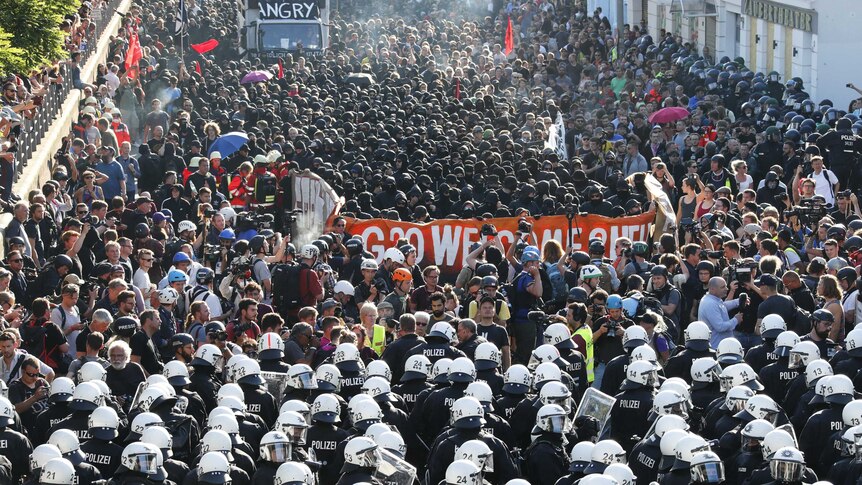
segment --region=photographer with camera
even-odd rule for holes
[[[628,318],[623,309],[621,296],[615,294],[609,296],[605,295],[607,315],[596,318],[598,302],[593,304],[592,342],[595,358],[593,387],[601,389],[602,381],[607,364],[616,357],[625,354],[621,340],[626,328],[635,323]],[[587,355],[589,359],[589,344],[587,344]]]
[[[634,274],[646,279],[650,277],[650,272],[653,266],[647,259],[649,256],[649,245],[641,240],[633,243],[632,248],[624,251],[623,258],[625,261],[621,278],[625,279]]]
[[[840,185],[838,177],[830,170],[824,167],[824,159],[820,156],[816,156],[811,158],[811,173],[804,174],[806,177],[814,182],[814,194],[821,196],[825,199],[825,205],[830,206],[835,205],[835,195],[838,191]],[[792,183],[792,187],[797,187],[798,180],[802,174],[802,166],[798,167]],[[799,197],[795,192],[794,201],[799,204]]]

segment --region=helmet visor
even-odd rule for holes
[[[153,453],[146,453],[129,456],[126,465],[130,471],[134,471],[146,474],[148,475],[156,473],[158,469],[157,455]]]
[[[724,483],[725,479],[724,468],[722,462],[712,462],[693,465],[690,469],[691,481],[697,483]]]
[[[743,451],[748,452],[754,452],[761,449],[762,444],[762,440],[759,438],[746,436],[743,434],[740,435],[741,441],[741,446]]]
[[[547,397],[543,399],[543,404],[547,405],[551,404],[555,404],[560,406],[569,413],[572,409],[571,408],[571,398],[567,396],[563,396],[561,397]]]
[[[285,426],[285,432],[292,443],[302,445],[306,443],[308,427],[304,426]]]
[[[806,365],[805,360],[805,354],[798,352],[793,352],[791,351],[789,356],[788,365],[789,369],[797,369],[802,368]]]
[[[567,415],[557,415],[555,416],[550,416],[545,418],[546,424],[546,431],[554,433],[561,434],[567,432],[570,428],[570,422]]]
[[[290,444],[284,443],[269,443],[267,444],[261,445],[262,453],[264,460],[275,463],[283,463],[290,460],[291,452]]]
[[[484,455],[479,456],[479,465],[481,470],[486,473],[494,473],[494,460],[493,453],[489,453]]]
[[[296,375],[294,378],[294,382],[299,384],[299,388],[304,389],[317,389],[318,387],[317,380],[314,374],[310,372],[306,372]]]
[[[799,481],[803,476],[805,468],[804,463],[792,462],[773,459],[770,463],[770,472],[773,479],[778,481],[789,482]]]
[[[743,410],[747,400],[741,399],[728,398],[726,401],[726,408],[731,412],[735,414]]]
[[[371,468],[376,468],[380,461],[380,453],[377,448],[373,448],[360,453],[358,457],[359,459],[359,466]]]
[[[527,366],[529,370],[534,371],[539,364],[543,363],[543,361],[534,354],[531,354],[530,358],[528,362],[528,366]]]

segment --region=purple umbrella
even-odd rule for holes
[[[256,70],[250,72],[243,77],[240,84],[246,84],[258,82],[264,82],[270,80],[273,76],[270,72],[261,70]]]

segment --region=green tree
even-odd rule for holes
[[[0,46],[0,52],[11,57],[12,64],[19,70],[29,70],[68,56],[64,48],[64,34],[59,27],[65,16],[77,11],[77,1],[70,0],[0,0],[0,23],[12,37],[3,40],[17,51],[7,52]]]
[[[12,35],[0,26],[0,73],[19,72],[24,69],[25,65],[23,57],[23,50],[12,46]]]

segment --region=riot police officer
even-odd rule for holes
[[[524,452],[524,468],[521,473],[532,483],[542,485],[552,485],[567,472],[569,464],[569,459],[565,449],[564,435],[570,428],[568,413],[563,407],[555,404],[546,404],[539,409],[536,419],[536,437],[530,445]]]
[[[632,440],[632,436],[645,437],[648,430],[649,424],[647,418],[653,403],[653,399],[657,380],[656,365],[646,361],[637,361],[630,364],[626,372],[626,380],[621,386],[622,392],[615,396],[616,400],[611,410],[608,423],[603,433],[608,437],[618,442],[629,452],[636,443]]]

